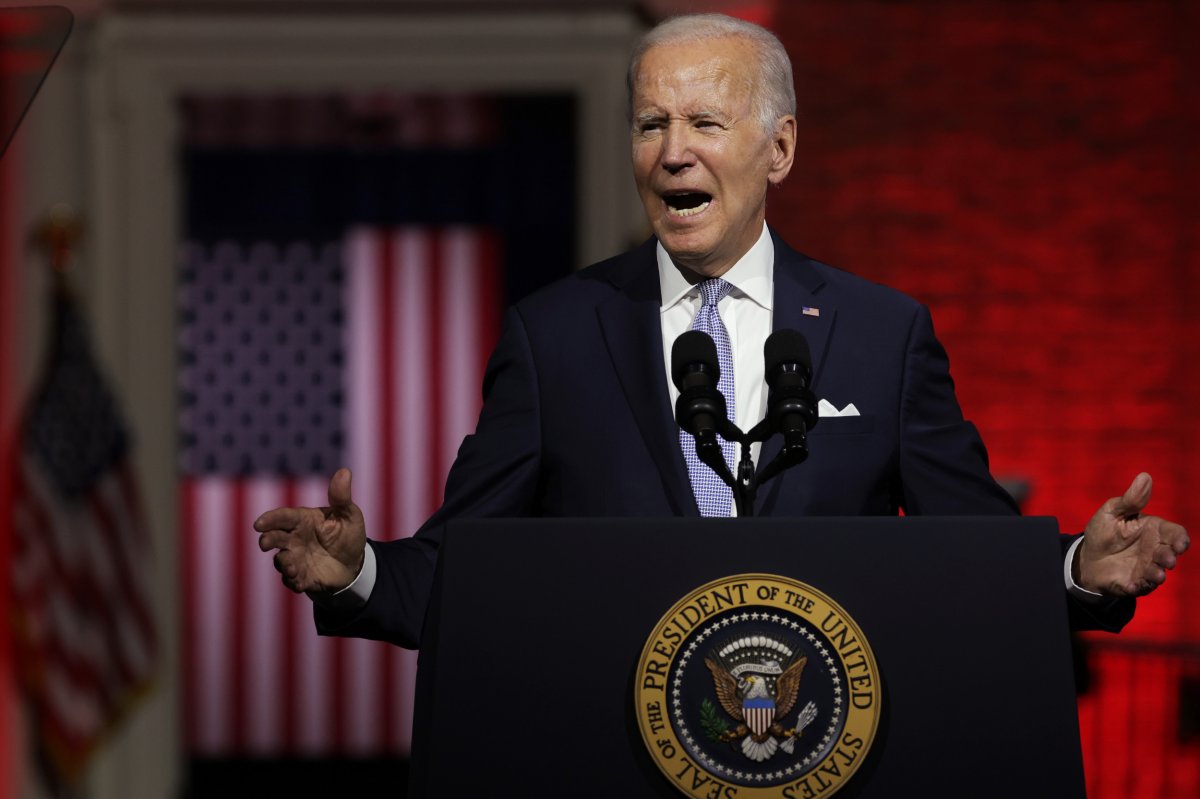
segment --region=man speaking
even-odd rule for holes
[[[278,508],[254,522],[262,551],[272,551],[286,587],[314,598],[320,632],[385,640],[407,647],[418,647],[444,523],[456,517],[587,517],[732,515],[733,494],[696,455],[691,436],[681,433],[673,414],[677,392],[670,378],[672,344],[686,330],[703,330],[716,343],[728,418],[745,431],[766,414],[763,345],[772,330],[796,330],[809,342],[813,390],[824,412],[808,438],[809,459],[763,487],[754,514],[781,517],[855,515],[1009,515],[1018,510],[988,472],[986,453],[975,427],[961,417],[944,351],[935,337],[927,309],[905,295],[812,260],[791,249],[765,225],[767,191],[787,178],[794,161],[797,126],[791,64],[779,40],[758,26],[717,14],[671,18],[648,33],[635,50],[628,70],[633,177],[655,237],[636,249],[579,272],[519,302],[510,310],[484,381],[485,402],[475,433],[464,440],[448,479],[444,504],[411,539],[368,543],[363,516],[353,503],[348,469],[333,475],[326,508]],[[1103,503],[1081,537],[1064,536],[1064,588],[1075,627],[1117,629],[1132,615],[1132,598],[1156,589],[1189,542],[1182,526],[1141,513],[1150,496],[1151,478],[1141,473],[1123,495]],[[772,459],[777,441],[752,450],[760,465]],[[980,591],[1015,590],[981,573]]]

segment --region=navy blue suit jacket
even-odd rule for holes
[[[659,317],[660,293],[653,239],[636,249],[585,269],[519,302],[508,312],[500,342],[490,360],[484,383],[485,402],[476,432],[464,440],[448,479],[444,506],[411,539],[374,544],[379,566],[375,590],[365,608],[350,614],[317,608],[318,629],[324,633],[376,638],[411,647],[418,646],[444,522],[455,517],[698,516],[670,405]],[[928,309],[905,295],[800,255],[775,236],[773,326],[801,331],[809,343],[813,361],[813,390],[839,408],[853,401],[861,416],[822,418],[809,435],[809,460],[775,478],[760,490],[755,510],[758,516],[871,515],[991,515],[1019,513],[1014,502],[989,474],[985,449],[974,426],[963,418],[955,396],[946,354],[934,334]],[[1077,626],[1110,627],[1123,622],[1086,613],[1071,612]],[[768,463],[779,447],[779,436],[765,443],[759,462]],[[819,309],[819,316],[801,313],[804,307]]]

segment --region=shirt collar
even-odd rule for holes
[[[720,277],[734,286],[734,294],[751,300],[768,311],[772,310],[774,251],[773,241],[764,222],[762,233],[756,242],[739,261]],[[680,268],[675,265],[660,242],[655,245],[661,297],[660,313],[683,301],[690,294],[695,295],[699,291],[687,279]]]

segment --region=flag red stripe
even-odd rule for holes
[[[196,620],[197,586],[195,567],[200,561],[196,537],[197,507],[193,480],[185,477],[179,482],[178,499],[181,542],[180,549],[183,567],[179,569],[182,586],[181,608],[182,622],[181,648],[183,661],[184,742],[188,752],[198,751],[198,737],[196,733],[198,722],[197,714],[200,687],[197,672],[198,654],[201,643],[198,639],[198,625]]]
[[[352,233],[347,243],[347,271],[346,384],[351,394],[346,408],[347,460],[355,470],[355,499],[362,509],[370,536],[387,541],[393,521],[387,517],[382,501],[389,488],[383,483],[382,452],[390,449],[392,443],[385,439],[380,429],[381,377],[391,366],[383,361],[389,356],[382,350],[394,347],[383,339],[396,312],[384,291],[384,239],[390,232],[363,228]],[[378,738],[372,729],[379,724],[376,644],[340,641],[331,645],[343,652],[344,684],[340,683],[341,702],[330,709],[343,714],[342,752],[362,755],[365,741]]]
[[[19,263],[21,235],[17,214],[12,213],[12,198],[14,179],[25,160],[20,152],[22,145],[18,142],[8,150],[9,158],[0,160],[0,243],[0,262],[6,265],[0,271],[0,383],[5,389],[0,391],[0,508],[14,507],[17,451],[11,433],[13,386],[13,343],[16,339],[16,302],[22,288],[19,277],[25,271],[11,266]],[[9,785],[20,784],[21,774],[14,774],[12,751],[8,741],[10,724],[0,725],[0,775],[9,775]],[[0,513],[0,563],[7,564],[12,562],[14,546],[13,519],[8,513]],[[7,685],[13,668],[11,639],[9,635],[0,635],[0,684]],[[0,619],[10,619],[10,600],[11,576],[4,571],[0,577]],[[0,690],[0,719],[13,719],[11,703],[12,690]]]
[[[433,446],[431,450],[430,467],[435,479],[431,481],[429,507],[436,508],[442,504],[444,495],[444,477],[448,470],[440,444],[444,423],[444,397],[441,390],[442,382],[440,377],[445,366],[445,349],[442,338],[443,323],[438,281],[432,278],[428,283],[425,306],[428,312],[427,323],[427,338],[429,350],[429,367],[428,384],[430,391],[429,416],[429,427],[433,434]],[[433,277],[440,273],[444,258],[444,231],[437,231],[430,238],[430,263]]]
[[[231,716],[232,726],[226,738],[232,751],[240,752],[246,749],[249,720],[248,698],[243,675],[254,665],[249,662],[247,637],[251,632],[246,626],[243,613],[235,612],[225,619],[225,623],[232,626],[233,632],[229,654],[229,687],[233,711]],[[239,548],[234,543],[234,536],[246,514],[245,485],[241,480],[233,481],[227,520],[224,528],[206,531],[207,535],[216,536],[227,553],[229,587],[232,594],[232,607],[240,611],[247,607],[247,580],[249,571]]]
[[[498,234],[490,228],[480,232],[479,277],[482,288],[480,306],[478,310],[481,320],[478,330],[477,350],[478,354],[477,371],[481,384],[487,361],[498,340],[500,328],[504,293],[500,278],[500,246]]]
[[[295,615],[304,611],[311,610],[299,601],[290,601],[283,604],[278,633],[281,648],[283,665],[279,690],[280,706],[282,710],[282,742],[285,752],[295,752],[297,743],[297,717],[296,708],[297,686],[296,659],[294,655],[297,651]],[[298,505],[297,487],[294,481],[288,480],[284,483],[283,506],[294,507]]]
[[[430,456],[437,445],[430,421],[433,396],[431,384],[435,377],[427,331],[428,299],[431,284],[436,282],[440,269],[432,260],[432,241],[438,231],[417,227],[404,227],[401,232],[399,252],[400,279],[394,307],[400,321],[395,332],[402,367],[397,375],[398,401],[395,410],[403,441],[394,442],[392,457],[400,482],[391,488],[396,510],[392,523],[398,536],[411,536],[435,507],[432,497],[441,479]],[[412,685],[414,654],[404,649],[390,652],[390,668],[385,678],[395,686],[390,712],[396,721],[397,751],[407,753],[411,739]]]
[[[397,404],[396,380],[399,367],[395,330],[399,323],[394,302],[400,264],[397,257],[397,230],[388,229],[382,232],[379,258],[380,272],[380,285],[377,293],[381,306],[378,318],[382,324],[379,337],[381,361],[379,368],[379,405],[376,410],[383,446],[379,447],[377,462],[373,467],[378,469],[382,480],[381,502],[382,516],[391,525],[395,525],[399,516],[396,504],[396,489],[402,476],[397,473],[393,450],[402,444],[396,412]],[[394,736],[394,721],[391,714],[396,686],[388,677],[391,659],[389,647],[379,647],[376,655],[382,676],[378,706],[383,742],[390,742]]]

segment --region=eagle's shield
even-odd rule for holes
[[[762,735],[769,729],[774,720],[775,714],[775,702],[772,697],[746,699],[743,703],[743,712],[746,724],[755,735]]]

